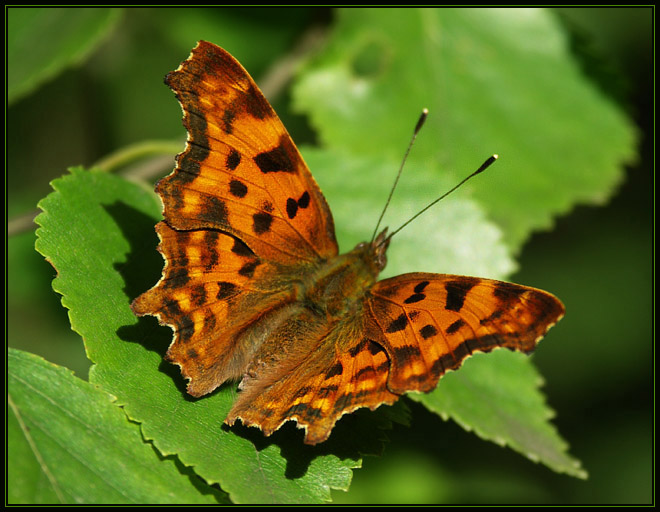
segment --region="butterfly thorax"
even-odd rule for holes
[[[303,304],[308,308],[319,313],[323,312],[330,317],[337,317],[351,311],[358,306],[363,296],[376,281],[380,272],[386,265],[386,251],[390,241],[386,239],[386,229],[372,242],[363,242],[359,244],[351,251],[328,260],[314,273],[303,287],[304,293]]]

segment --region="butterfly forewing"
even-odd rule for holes
[[[537,289],[504,282],[473,277],[420,273],[411,273],[384,280],[375,284],[370,291],[369,307],[370,327],[366,334],[383,345],[389,356],[391,365],[387,388],[396,394],[411,391],[431,391],[446,371],[458,368],[466,357],[477,351],[486,352],[498,346],[530,353],[541,338],[564,314],[563,304],[552,295]]]
[[[184,110],[184,122],[189,134],[187,148],[178,158],[178,166],[173,173],[158,183],[157,190],[165,203],[164,216],[170,227],[181,230],[202,229],[219,229],[238,236],[262,259],[298,265],[302,262],[336,255],[337,251],[332,216],[323,195],[283,125],[248,73],[231,55],[217,46],[202,41],[194,48],[190,57],[178,69],[167,76],[166,82],[175,92]]]

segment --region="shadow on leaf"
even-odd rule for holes
[[[374,411],[364,408],[342,417],[337,423],[327,441],[312,446],[304,444],[304,434],[294,421],[288,421],[272,435],[267,437],[257,427],[247,427],[239,423],[231,427],[224,424],[222,428],[252,442],[259,452],[272,445],[280,447],[280,452],[287,462],[285,476],[290,479],[301,478],[306,474],[312,461],[318,457],[332,455],[342,460],[350,459],[357,460],[365,455],[381,455],[385,444],[388,440],[386,431],[391,430],[393,422],[407,424],[409,415],[407,407],[402,401],[390,406],[383,405]]]
[[[164,263],[162,256],[157,252],[158,240],[154,227],[157,220],[122,202],[118,201],[104,207],[120,229],[130,248],[123,262],[115,264],[115,269],[121,276],[125,284],[124,289],[128,298],[132,300],[155,284],[160,277]],[[169,363],[163,359],[172,339],[172,330],[168,327],[159,325],[155,317],[140,317],[135,324],[121,326],[117,331],[117,336],[124,341],[141,344],[145,349],[158,353],[162,360],[158,369],[170,377],[187,400],[195,400],[185,392],[186,384],[177,367]]]

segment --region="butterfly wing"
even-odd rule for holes
[[[467,357],[475,352],[487,352],[499,346],[524,352],[531,352],[550,327],[560,320],[564,313],[564,307],[558,299],[545,291],[500,281],[471,277],[422,273],[411,273],[377,282],[370,290],[367,336],[381,344],[387,353],[390,363],[388,390],[400,394],[410,390],[428,392],[435,387],[439,379],[446,371],[458,368]]]
[[[305,444],[315,444],[326,441],[336,422],[344,415],[362,407],[376,408],[382,404],[393,404],[400,396],[389,391],[387,385],[389,366],[388,356],[382,346],[363,336],[364,330],[362,325],[363,315],[359,314],[343,318],[331,326],[309,311],[302,311],[290,319],[289,325],[295,326],[288,332],[280,332],[278,338],[303,337],[307,340],[313,339],[314,344],[304,343],[306,347],[314,347],[308,352],[293,354],[289,351],[278,364],[265,367],[256,366],[254,375],[246,377],[241,384],[241,391],[226,420],[229,425],[240,419],[243,425],[257,426],[268,436],[289,420],[295,420],[299,426],[305,430]]]
[[[291,367],[270,380],[266,369],[245,385],[227,419],[231,425],[239,418],[244,424],[259,426],[267,436],[288,420],[295,420],[305,431],[305,443],[314,444],[326,440],[339,417],[361,407],[375,408],[384,403],[391,404],[407,391],[431,392],[444,372],[458,368],[467,357],[475,352],[486,352],[498,346],[530,353],[539,340],[563,315],[563,305],[551,294],[532,288],[494,280],[448,275],[413,273],[377,282],[357,305],[351,314],[341,319],[328,331],[311,327],[303,336],[317,339],[314,352],[290,359]],[[311,315],[299,322],[307,327],[313,324],[315,318]]]
[[[276,273],[270,264],[261,260],[240,240],[230,235],[213,230],[177,231],[164,222],[160,222],[156,227],[160,242],[159,249],[166,261],[161,280],[152,288],[134,300],[131,307],[137,315],[155,315],[161,324],[168,325],[174,330],[174,339],[167,352],[168,359],[180,366],[184,377],[189,379],[188,392],[195,397],[208,393],[227,380],[241,377],[258,347],[251,336],[269,322],[276,322],[286,309],[285,305],[293,300],[291,289],[275,277]]]
[[[292,265],[337,255],[337,246],[331,212],[320,190],[285,128],[246,70],[226,51],[208,42],[200,41],[188,59],[175,71],[167,75],[166,82],[174,91],[183,108],[188,137],[187,148],[178,158],[178,166],[173,173],[158,183],[157,190],[163,200],[165,221],[173,228],[179,230],[218,229],[240,238],[260,258]]]
[[[179,68],[166,77],[166,82],[174,91],[182,106],[189,139],[184,152],[178,156],[176,169],[157,184],[156,189],[164,204],[164,221],[156,227],[160,238],[159,249],[166,262],[162,278],[157,285],[136,299],[131,306],[137,315],[156,315],[160,322],[174,328],[174,340],[168,351],[168,358],[181,367],[183,375],[189,379],[188,392],[196,397],[210,392],[226,380],[240,377],[269,331],[285,319],[295,298],[291,283],[317,264],[338,254],[332,217],[324,197],[283,125],[248,73],[230,54],[213,44],[201,41]]]

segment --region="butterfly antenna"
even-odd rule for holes
[[[422,214],[441,200],[453,192],[470,179],[485,170],[498,159],[498,155],[496,153],[490,157],[475,171],[461,181],[448,191],[430,203],[398,228],[388,235],[386,239],[383,242],[389,241],[393,236]]]
[[[397,185],[406,161],[417,136],[423,125],[428,115],[428,109],[424,108],[417,122],[412,136],[404,156],[392,187],[384,207],[380,215],[371,240],[372,243],[378,232],[379,227],[386,211],[390,203],[392,196]]]

